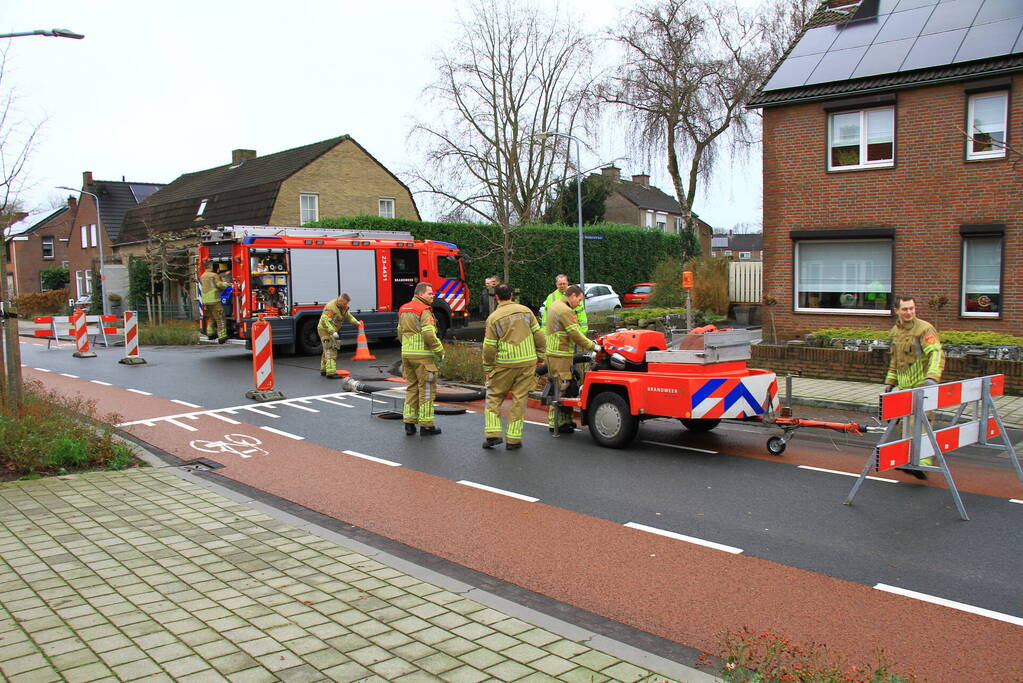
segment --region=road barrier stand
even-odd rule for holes
[[[359,321],[358,325],[357,342],[357,348],[352,360],[357,361],[375,360],[377,358],[371,354],[368,348],[367,338],[364,331],[364,325],[362,321]]]
[[[943,474],[962,520],[969,519],[948,467],[944,454],[970,445],[991,450],[1007,452],[1019,479],[1023,483],[1023,469],[993,400],[1004,393],[1004,375],[1000,374],[891,392],[879,396],[879,418],[887,423],[886,431],[872,453],[844,503],[849,506],[872,467],[879,472],[896,469],[937,472]],[[932,424],[930,410],[957,408],[950,426],[935,430]],[[932,457],[938,465],[921,465],[920,460]],[[969,405],[973,406],[972,419],[964,419],[964,413]],[[998,439],[1002,443],[992,443],[991,439]],[[905,429],[897,429],[903,424],[907,425]]]
[[[96,357],[96,354],[90,350],[90,346],[88,338],[87,317],[81,310],[76,310],[71,317],[71,321],[73,324],[73,333],[77,349],[73,354],[74,357],[81,358],[87,358]]]
[[[280,400],[285,398],[283,393],[274,389],[273,362],[273,350],[271,328],[270,323],[260,319],[252,324],[252,340],[253,366],[255,389],[245,393],[246,398],[262,402]]]
[[[124,311],[124,325],[125,355],[118,363],[131,365],[136,364],[145,364],[146,362],[140,355],[139,350],[138,323],[138,317],[136,311]]]
[[[102,338],[103,345],[108,347],[113,344],[107,335],[113,335],[117,334],[117,328],[106,323],[114,323],[118,318],[113,315],[95,315],[87,316],[79,309],[75,309],[75,313],[70,316],[38,316],[33,319],[35,324],[43,324],[51,326],[49,330],[36,330],[33,336],[47,339],[49,349],[52,345],[60,348],[60,337],[66,337],[73,341],[77,340],[76,328],[78,315],[83,315],[86,325],[86,334],[93,337],[92,343],[96,343],[98,338]],[[90,328],[89,324],[93,324]]]

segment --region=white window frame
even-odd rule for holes
[[[318,193],[303,192],[299,194],[299,213],[300,211],[299,221],[300,225],[319,220]],[[311,201],[311,207],[304,206],[307,200]]]
[[[200,201],[200,203],[195,216],[199,217],[203,216],[208,204],[208,199],[204,198]]]
[[[840,244],[876,242],[889,243],[893,260],[895,245],[893,239],[889,238],[874,239],[870,238],[856,239],[828,240],[799,240],[795,242],[793,257],[793,311],[802,313],[845,314],[885,316],[891,316],[891,309],[839,308],[799,307],[800,284],[799,279],[801,266],[800,259],[800,247],[804,244],[817,244],[821,243]],[[893,297],[895,292],[890,292]]]
[[[42,256],[43,260],[53,260],[55,257],[55,241],[53,236],[41,236]],[[47,255],[47,245],[49,245],[49,255]]]
[[[974,318],[1000,318],[1004,301],[999,301],[999,311],[987,312],[966,310],[967,274],[968,243],[973,239],[994,238],[999,238],[1001,247],[999,255],[999,291],[1000,299],[1004,294],[1004,266],[1005,236],[1000,234],[979,234],[975,235],[962,235],[960,274],[959,310],[961,317]]]
[[[88,249],[88,225],[82,225],[80,229],[81,233],[81,249]]]
[[[997,91],[974,94],[969,97],[967,111],[967,124],[968,136],[966,142],[966,160],[999,159],[1006,157],[1006,149],[1005,145],[1008,141],[1008,115],[1009,91]],[[973,138],[977,132],[974,127],[974,120],[975,104],[977,100],[985,99],[999,97],[1003,98],[1002,125],[1003,144],[996,143],[994,150],[978,152],[973,151]]]
[[[683,221],[681,217],[676,217],[675,220],[675,229],[676,233],[681,233],[683,225]]]
[[[380,197],[378,201],[378,214],[380,217],[391,218],[395,217],[395,197]],[[389,205],[389,213],[384,209]]]
[[[98,233],[96,224],[90,224],[91,247],[98,247]]]
[[[748,251],[743,251],[739,252],[739,259],[742,260],[751,260],[752,258],[752,252]]]
[[[827,134],[826,161],[828,171],[838,171],[859,170],[877,168],[886,168],[894,166],[896,153],[895,144],[895,128],[896,122],[894,106],[887,106],[858,110],[829,112],[827,122]],[[832,166],[833,137],[835,117],[858,113],[860,118],[859,129],[859,153],[860,163],[855,165]],[[891,112],[892,127],[892,154],[890,159],[871,161],[867,161],[868,134],[867,123],[869,113],[887,111]]]

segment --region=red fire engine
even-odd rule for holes
[[[323,306],[344,291],[351,296],[351,312],[364,323],[367,337],[392,338],[396,335],[397,309],[412,298],[416,282],[430,282],[435,290],[434,308],[439,334],[468,322],[469,292],[459,251],[455,244],[432,240],[415,240],[409,232],[369,231],[261,226],[227,226],[203,231],[200,244],[197,277],[203,274],[203,263],[208,259],[231,285],[231,292],[223,298],[231,338],[248,339],[250,323],[262,315],[271,325],[274,345],[294,346],[299,353],[316,354],[322,350],[316,329]],[[344,337],[355,337],[357,330],[346,324],[341,330]]]

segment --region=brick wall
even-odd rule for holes
[[[304,193],[318,193],[319,218],[332,218],[342,216],[379,215],[379,198],[394,198],[396,218],[419,219],[410,191],[352,140],[345,140],[282,183],[270,221],[270,225],[300,226],[299,194]]]
[[[889,364],[888,350],[854,351],[841,349],[793,346],[757,345],[752,348],[753,354],[748,366],[767,369],[782,375],[799,371],[805,377],[882,383]],[[1006,379],[1006,392],[1016,395],[1023,395],[1023,362],[964,357],[960,358],[946,358],[942,381],[953,381],[994,374],[1004,374]]]
[[[764,295],[779,302],[771,307],[780,340],[825,327],[891,327],[889,315],[793,312],[793,245],[790,230],[870,228],[894,228],[893,292],[914,294],[920,316],[940,329],[991,330],[1023,336],[1023,164],[1006,160],[964,161],[965,139],[959,130],[965,127],[968,82],[900,90],[895,108],[895,167],[839,172],[826,172],[827,115],[821,102],[764,109]],[[961,224],[1001,223],[1006,226],[1003,260],[1002,316],[998,318],[963,318],[959,313]],[[1023,74],[1015,74],[1011,85],[1008,141],[1023,140]],[[949,304],[939,310],[928,307],[927,300],[936,295],[948,296]]]
[[[62,237],[68,237],[67,248],[67,259],[69,263],[69,271],[70,279],[69,288],[71,297],[76,298],[85,292],[79,292],[76,286],[76,271],[99,270],[99,246],[93,248],[91,238],[91,225],[98,223],[95,201],[90,195],[82,195],[77,207],[73,221],[69,228],[69,232]],[[103,249],[104,261],[108,263],[112,262],[114,258],[111,246],[111,241],[104,227],[97,226],[97,236]],[[88,237],[88,247],[82,248],[81,228],[84,224]],[[97,192],[94,187],[90,187],[88,191]]]

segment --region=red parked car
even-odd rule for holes
[[[634,284],[622,298],[622,304],[624,308],[638,307],[649,303],[650,297],[656,285],[656,283],[648,282]]]

